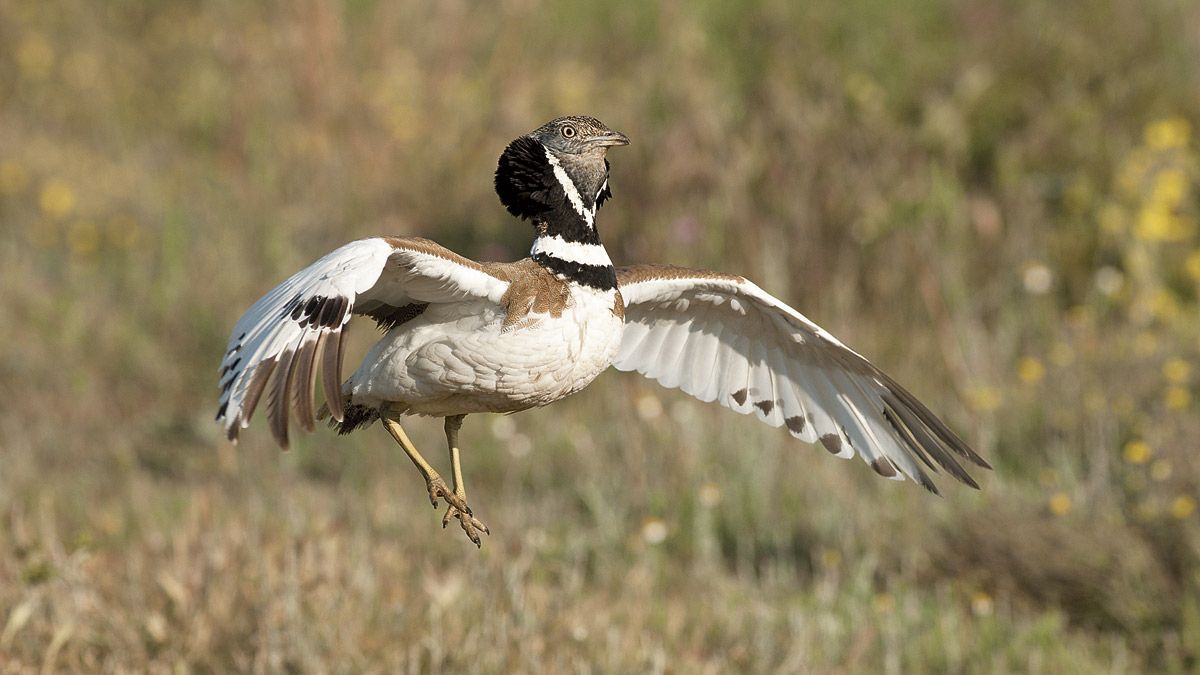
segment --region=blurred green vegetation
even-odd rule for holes
[[[1193,671],[1200,667],[1200,418],[1196,396],[1200,375],[1200,5],[1176,0],[753,2],[329,2],[3,0],[0,12],[0,382],[0,670],[268,671],[1001,672]],[[251,302],[289,273],[350,238],[380,233],[426,235],[477,259],[515,259],[526,252],[531,232],[505,215],[490,189],[495,160],[507,140],[561,113],[593,114],[635,141],[612,155],[614,196],[600,223],[616,261],[665,261],[745,273],[845,339],[919,394],[995,464],[978,494],[943,480],[944,500],[885,480],[755,423],[616,373],[550,411],[466,421],[465,468],[474,507],[494,531],[481,550],[436,524],[415,473],[378,428],[342,439],[322,430],[280,455],[260,424],[231,449],[213,426],[217,364],[231,325]],[[439,460],[440,424],[415,419],[409,431]]]

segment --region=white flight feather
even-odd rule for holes
[[[306,345],[344,328],[357,304],[402,306],[415,302],[452,302],[470,297],[483,298],[498,304],[509,283],[445,257],[414,248],[397,247],[384,238],[370,238],[351,242],[336,249],[290,277],[253,304],[235,324],[222,365],[223,381],[229,383],[220,400],[222,411],[219,420],[231,437],[236,437],[236,429],[248,426],[251,411],[244,409],[253,374],[265,360],[275,359],[277,372],[271,375],[277,384],[268,386],[263,393],[265,402],[290,387],[278,385],[279,377],[288,375],[286,354],[299,354]],[[337,326],[303,326],[284,311],[296,297],[302,302],[318,296],[332,300],[343,298],[346,302],[345,312]]]
[[[882,398],[888,387],[864,366],[862,371],[835,355],[838,349],[858,355],[801,314],[744,279],[714,277],[674,278],[670,276],[623,282],[621,288],[626,304],[626,336],[613,366],[621,370],[636,370],[667,386],[678,387],[702,400],[714,400],[741,413],[751,413],[772,427],[787,424],[790,434],[808,442],[821,442],[841,458],[858,454],[885,475],[888,463],[898,470],[894,478],[923,476],[921,468],[900,434],[884,416]]]

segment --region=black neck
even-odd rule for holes
[[[600,290],[614,289],[617,285],[615,270],[604,251],[595,224],[595,199],[586,199],[581,196],[582,212],[568,196],[547,213],[544,218],[537,218],[533,221],[539,233],[532,255],[533,260],[560,278]],[[555,247],[547,246],[540,250],[538,245],[549,240],[554,240]]]
[[[611,194],[607,187],[608,161],[591,163],[574,156],[555,156],[539,142],[525,135],[511,143],[500,158],[495,180],[496,190],[502,202],[513,215],[532,222],[539,236],[530,257],[561,279],[604,290],[616,288],[616,273],[603,250],[595,225],[596,210]],[[548,244],[539,250],[538,242]],[[596,264],[600,258],[607,264]]]
[[[546,214],[533,219],[533,223],[540,236],[557,236],[566,241],[597,245],[601,244],[593,215],[590,222],[587,216],[579,214],[565,198],[561,204],[553,208]],[[585,202],[586,214],[593,214],[591,205]]]
[[[601,290],[616,289],[616,273],[604,250],[594,223],[589,223],[569,205],[564,208],[556,209],[544,220],[535,220],[535,226],[539,233],[531,254],[533,260],[560,278]]]
[[[546,253],[534,253],[531,258],[536,262],[556,276],[566,281],[572,282],[600,290],[610,290],[617,288],[617,281],[615,269],[612,265],[595,265],[571,261],[552,256]]]

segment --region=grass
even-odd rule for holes
[[[1200,379],[1200,12],[1176,1],[805,3],[459,3],[155,3],[10,0],[0,10],[0,396],[0,671],[635,672],[1192,672],[1200,665],[1200,539],[1197,386]],[[525,253],[531,233],[504,214],[489,187],[495,160],[507,140],[560,113],[594,114],[635,141],[612,156],[614,197],[600,223],[614,260],[663,261],[742,272],[838,334],[915,391],[996,465],[977,493],[940,480],[945,498],[876,478],[870,470],[635,377],[613,373],[550,411],[468,419],[463,433],[472,505],[494,532],[480,551],[436,523],[415,473],[378,428],[342,439],[322,430],[280,455],[259,423],[232,449],[213,426],[218,355],[239,312],[284,276],[347,239],[379,233],[428,235],[473,258],[512,259]],[[409,433],[442,466],[440,424],[415,419]]]

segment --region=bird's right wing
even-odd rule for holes
[[[742,277],[668,266],[643,265],[618,268],[619,287],[625,303],[625,329],[614,367],[626,371],[637,371],[669,388],[677,388],[704,401],[715,401],[742,414],[754,414],[767,425],[786,426],[791,435],[810,443],[819,443],[839,457],[861,456],[879,474],[896,480],[908,476],[931,491],[937,491],[921,464],[937,472],[939,467],[967,485],[978,486],[960,464],[960,458],[983,467],[989,466],[923,404],[875,366],[794,309]]]
[[[332,416],[341,422],[343,415],[341,388],[342,335],[353,314],[367,314],[384,323],[396,323],[421,312],[429,304],[484,298],[498,303],[510,284],[493,270],[424,238],[367,238],[341,246],[283,282],[248,309],[235,326],[222,362],[220,407],[216,418],[230,440],[236,441],[240,429],[246,427],[264,391],[268,391],[268,415],[272,432],[281,446],[287,447],[288,406],[293,404],[301,426],[310,431],[315,427],[313,393],[319,363],[323,372],[323,388]]]

